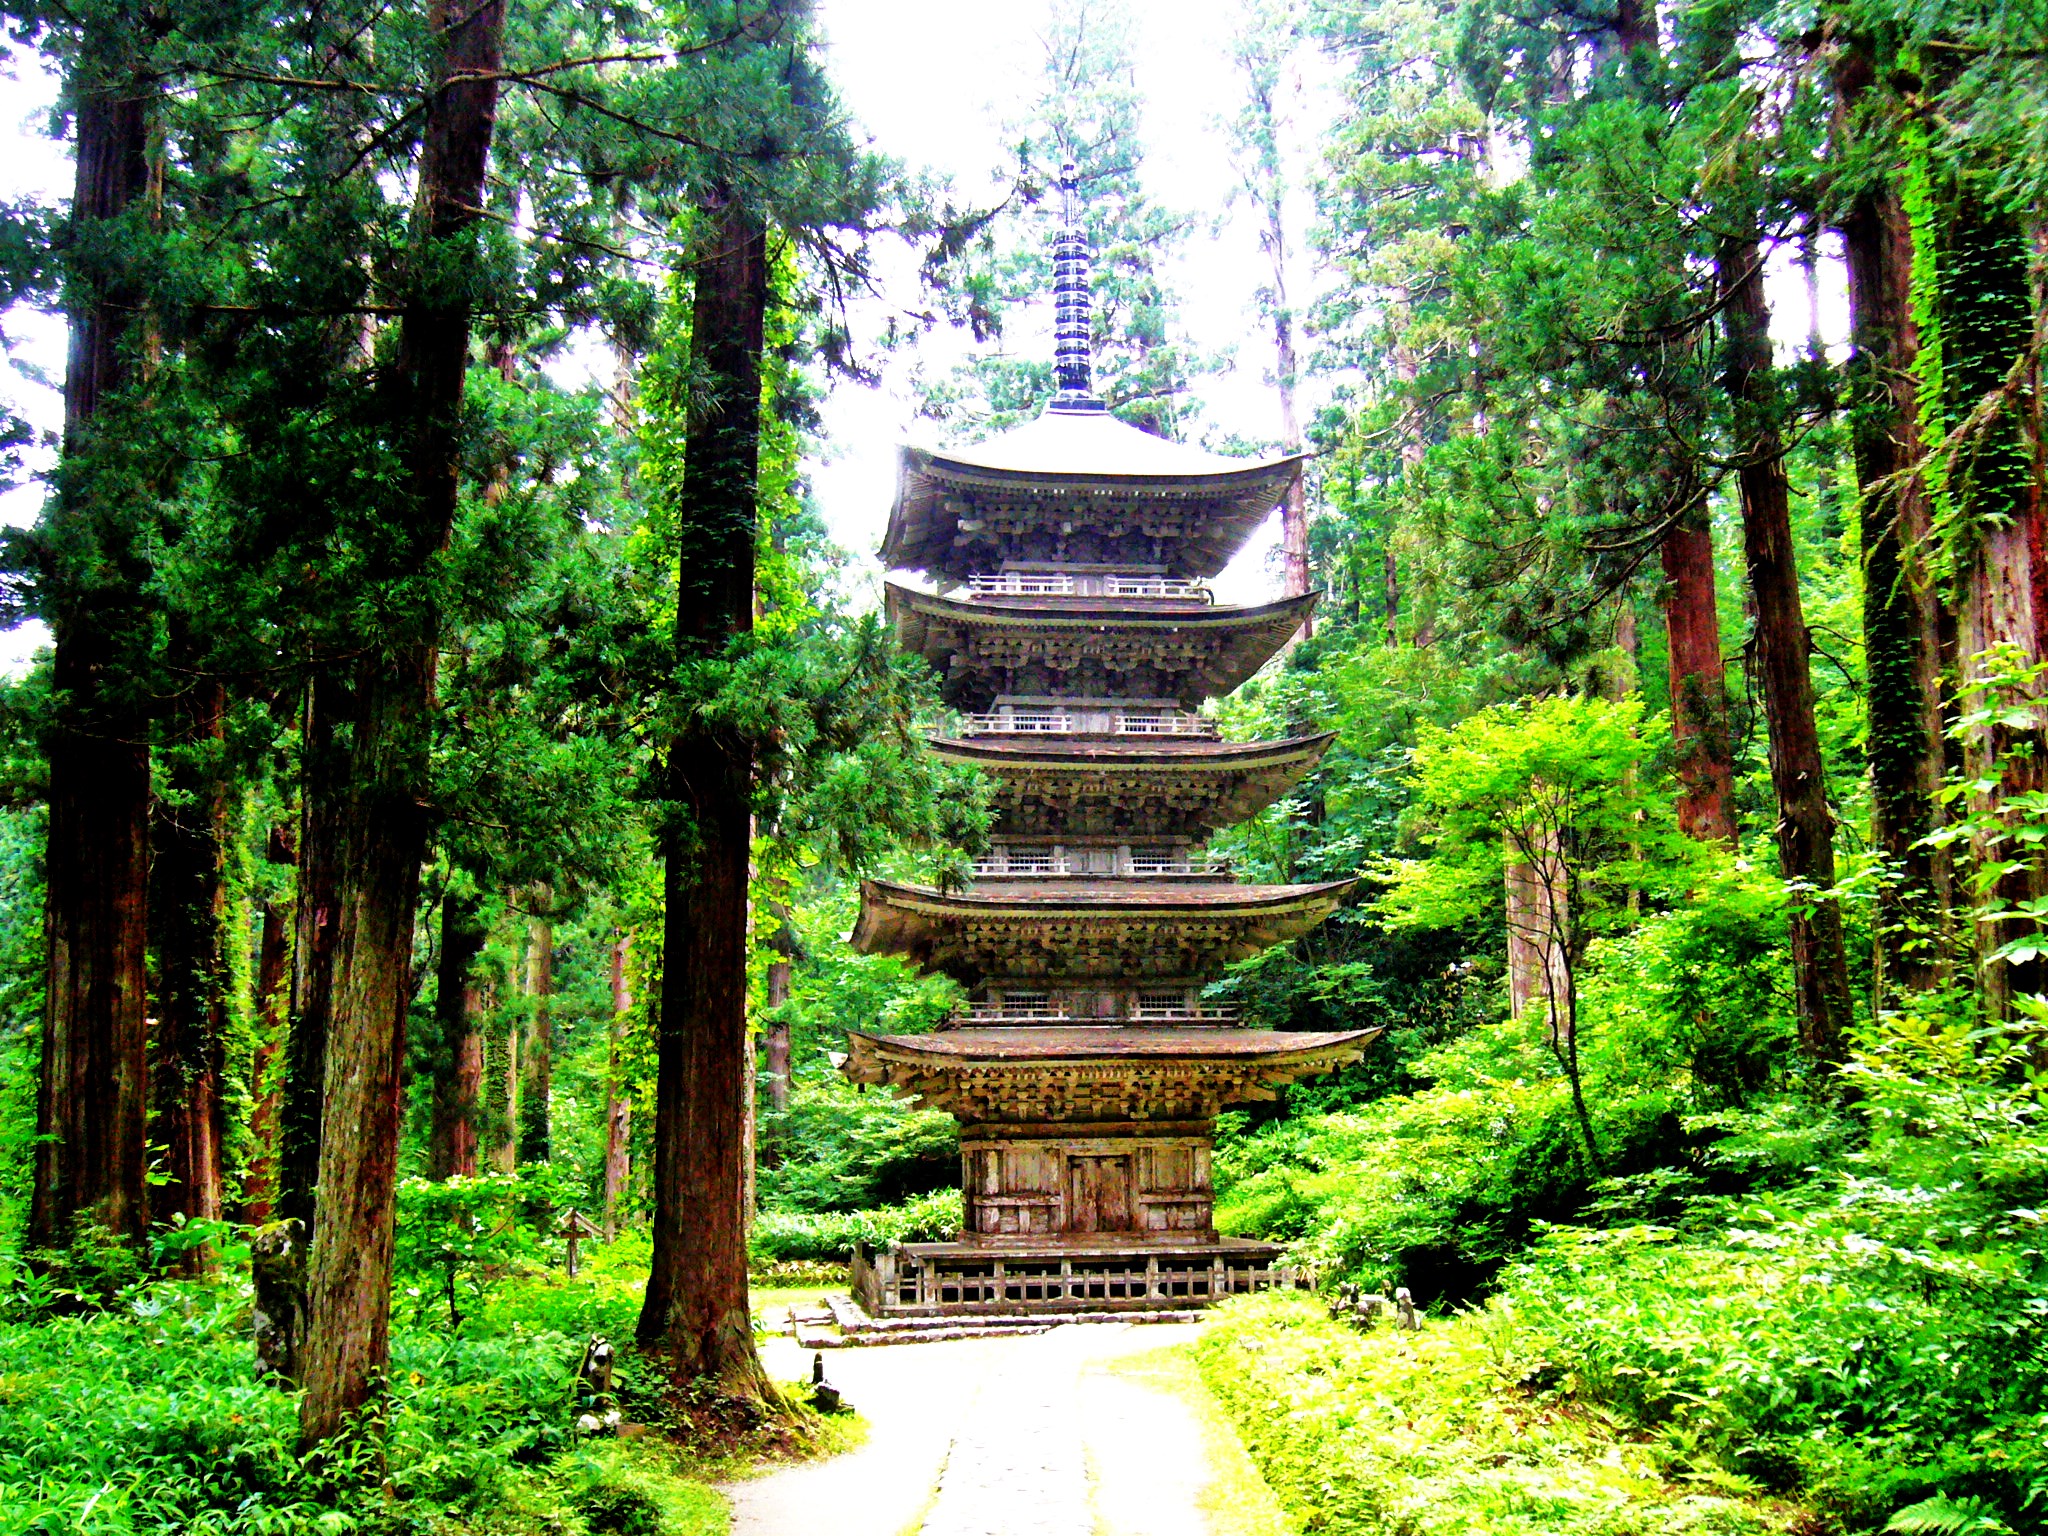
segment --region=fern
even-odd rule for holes
[[[1902,1533],[1906,1536],[2013,1536],[2012,1528],[2001,1519],[1987,1501],[1974,1497],[1953,1499],[1944,1494],[1939,1494],[1896,1512],[1884,1529],[1888,1533]]]

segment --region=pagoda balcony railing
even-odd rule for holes
[[[1104,577],[1103,590],[1106,596],[1125,597],[1187,599],[1213,603],[1213,594],[1202,582],[1155,576],[1113,576]]]
[[[1093,878],[1227,876],[1233,871],[1230,862],[1220,858],[1132,855],[1107,869],[1084,869],[1064,854],[1013,851],[977,858],[972,868],[976,877],[985,878],[1087,875]]]
[[[1119,712],[1113,716],[1112,732],[1118,735],[1184,737],[1215,739],[1220,735],[1219,723],[1204,716],[1182,711],[1148,711],[1144,712]]]
[[[1011,853],[1006,856],[976,858],[973,868],[977,877],[1025,876],[1062,876],[1074,873],[1071,863],[1065,856],[1049,854],[1034,857],[1028,854]]]
[[[970,592],[979,595],[1064,596],[1076,593],[1076,584],[1073,576],[1061,573],[1002,572],[991,574],[976,574],[969,577]]]
[[[1241,1017],[1239,1009],[1233,1005],[1186,1005],[1164,1006],[1139,1004],[1132,1009],[1130,1022],[1149,1024],[1162,1024],[1225,1025],[1237,1023]]]
[[[1075,728],[1073,716],[1063,711],[1039,710],[1016,710],[965,715],[963,723],[968,734],[1050,734],[1071,733]]]
[[[1221,735],[1217,721],[1192,712],[1165,710],[1106,710],[1091,707],[1084,717],[1066,709],[1011,709],[963,715],[962,730],[969,735],[1006,734],[1107,734],[1121,736],[1216,739]]]
[[[1071,1022],[1071,1015],[1063,1008],[1056,1005],[1031,1005],[976,1003],[955,1012],[951,1022],[957,1025],[1054,1024]]]
[[[1133,855],[1129,862],[1128,874],[1138,877],[1154,876],[1229,875],[1233,868],[1227,860],[1219,858],[1156,857]]]
[[[970,574],[967,585],[971,596],[1097,596],[1113,598],[1149,598],[1214,603],[1214,595],[1204,582],[1156,575],[1115,574],[1078,576],[1064,572],[1006,572]]]

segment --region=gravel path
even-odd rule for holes
[[[827,1376],[871,1423],[870,1440],[859,1450],[828,1461],[792,1467],[722,1489],[733,1505],[733,1536],[1130,1536],[1211,1536],[1200,1503],[1208,1478],[1199,1423],[1185,1402],[1142,1382],[1101,1369],[1111,1361],[1189,1340],[1200,1325],[1069,1326],[1038,1335],[843,1350],[826,1354]],[[808,1376],[809,1359],[790,1340],[777,1339],[765,1351],[770,1372],[782,1380]]]

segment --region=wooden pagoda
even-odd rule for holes
[[[1204,586],[1245,543],[1299,474],[1298,456],[1242,461],[1161,440],[1118,422],[1091,393],[1086,342],[1086,250],[1071,222],[1057,244],[1060,395],[1038,420],[975,447],[940,453],[906,448],[883,554],[891,568],[923,570],[944,595],[889,584],[888,609],[902,644],[933,662],[964,728],[932,742],[940,756],[981,767],[995,780],[992,846],[964,892],[869,880],[853,942],[951,976],[969,989],[969,1005],[938,1033],[909,1036],[852,1033],[844,1071],[960,1119],[966,1221],[958,1243],[905,1245],[856,1257],[855,1294],[874,1313],[1164,1308],[1288,1281],[1270,1245],[1218,1237],[1209,1168],[1216,1113],[1357,1059],[1376,1031],[1317,1034],[1250,1031],[1200,995],[1227,965],[1302,934],[1329,915],[1351,883],[1249,886],[1201,851],[1212,831],[1261,810],[1316,764],[1330,737],[1226,744],[1198,707],[1247,678],[1283,646],[1312,608],[1312,595],[1251,607],[1218,606]]]

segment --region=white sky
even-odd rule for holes
[[[1144,178],[1156,202],[1202,220],[1172,278],[1182,298],[1182,322],[1199,353],[1236,352],[1235,366],[1197,381],[1203,432],[1278,441],[1278,405],[1268,381],[1270,344],[1252,309],[1265,267],[1244,213],[1227,202],[1235,181],[1219,120],[1237,105],[1228,45],[1240,8],[1236,0],[1128,0],[1138,31],[1138,84],[1146,99]],[[1036,95],[1047,0],[1013,0],[1000,6],[945,0],[817,0],[832,71],[849,112],[881,152],[950,177],[963,200],[987,192],[1006,157],[1001,123],[1016,119]],[[893,494],[897,445],[934,440],[933,424],[916,419],[908,356],[891,360],[880,388],[841,385],[825,405],[825,438],[809,470],[831,532],[861,561],[855,580],[872,591],[882,572],[875,556]],[[70,185],[69,150],[46,137],[53,82],[30,59],[0,73],[0,198],[62,198]],[[13,376],[5,386],[30,420],[53,431],[61,420],[62,325],[49,317],[16,311],[0,317]],[[1277,529],[1270,523],[1216,584],[1225,601],[1255,601],[1277,590]],[[914,263],[899,251],[881,261],[887,292],[855,318],[877,325],[890,309],[916,307]],[[1787,346],[1804,340],[1806,298],[1795,274],[1773,273],[1774,328]],[[18,672],[45,638],[37,624],[0,635],[0,671]],[[1006,334],[1014,347],[1050,346],[1048,305],[1012,318]],[[1847,333],[1840,274],[1831,267],[1824,275],[1823,331],[1833,345]],[[41,504],[40,488],[32,485],[0,498],[0,520],[29,522]],[[941,333],[922,344],[922,366],[937,372],[963,351],[962,341]],[[1312,93],[1295,144],[1313,144],[1328,96]],[[1303,383],[1302,416],[1308,419],[1325,385]],[[1299,310],[1311,284],[1308,273],[1298,271],[1290,280]]]

